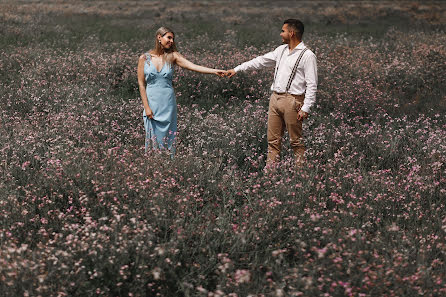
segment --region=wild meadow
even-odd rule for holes
[[[445,4],[441,2],[315,2],[158,1],[0,1],[0,291],[2,296],[208,296],[446,296],[446,65]],[[317,103],[305,124],[306,164],[296,172],[286,135],[280,164],[275,171],[265,171],[267,109],[273,70],[241,73],[230,79],[176,69],[174,83],[178,105],[178,146],[174,160],[162,152],[145,152],[141,100],[137,89],[136,68],[139,55],[152,48],[155,29],[164,24],[174,29],[179,50],[188,60],[204,66],[228,69],[280,46],[279,34],[284,18],[298,17],[307,25],[303,41],[317,54],[319,75]]]

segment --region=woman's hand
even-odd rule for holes
[[[150,107],[146,108],[145,109],[146,116],[150,119],[153,119],[153,113]]]

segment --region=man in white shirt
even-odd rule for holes
[[[269,166],[280,159],[281,142],[286,127],[290,137],[290,143],[296,159],[296,164],[298,167],[302,166],[305,148],[302,136],[302,121],[307,118],[315,101],[317,86],[317,68],[316,57],[314,53],[306,47],[302,41],[302,36],[304,32],[304,26],[302,22],[296,19],[288,19],[284,21],[280,36],[285,44],[280,46],[273,51],[246,62],[228,71],[228,77],[234,76],[237,72],[264,68],[269,67],[275,67],[275,71],[274,80],[271,87],[272,93],[269,104],[267,137],[268,145],[267,165]]]

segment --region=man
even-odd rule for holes
[[[284,44],[273,51],[244,63],[228,71],[227,77],[233,77],[237,72],[258,69],[275,66],[275,71],[274,80],[271,87],[272,93],[269,104],[267,138],[268,144],[267,167],[280,159],[281,142],[286,127],[290,137],[290,143],[295,155],[297,167],[302,167],[305,148],[302,136],[302,126],[303,120],[307,118],[315,101],[317,86],[317,68],[316,57],[314,53],[306,47],[302,41],[302,36],[304,32],[304,26],[302,22],[296,19],[287,19],[284,22],[280,35]]]

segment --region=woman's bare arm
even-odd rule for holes
[[[148,100],[146,92],[146,84],[144,74],[144,65],[146,60],[146,56],[144,54],[139,57],[137,73],[139,90],[142,101],[147,117],[152,118],[153,118],[153,114],[151,109],[148,103]]]
[[[210,74],[215,74],[221,77],[225,76],[226,72],[225,70],[215,69],[197,65],[189,61],[183,56],[177,52],[175,52],[174,55],[175,59],[175,63],[179,66],[183,68],[201,73]]]

